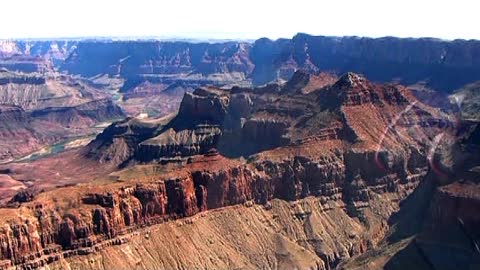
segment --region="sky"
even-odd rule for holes
[[[480,17],[478,13],[480,6],[477,0],[434,1],[418,0],[293,0],[289,1],[243,0],[171,0],[165,1],[151,0],[8,0],[0,2],[0,39],[21,38],[94,37],[128,37],[134,36],[227,39],[255,39],[261,37],[266,37],[274,39],[282,37],[289,38],[300,32],[315,35],[340,36],[362,36],[377,37],[386,36],[409,37],[435,37],[445,39],[480,39]]]

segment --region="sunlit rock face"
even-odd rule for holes
[[[245,227],[254,226],[265,231],[261,239],[253,238],[253,244],[275,243],[264,252],[273,259],[255,261],[250,267],[274,267],[281,264],[330,269],[350,258],[378,246],[389,230],[389,218],[400,209],[399,203],[420,187],[433,165],[447,173],[448,159],[442,158],[439,135],[454,138],[454,123],[449,122],[447,115],[417,101],[405,87],[377,84],[356,73],[347,73],[333,81],[322,75],[311,75],[299,71],[286,84],[273,84],[256,88],[236,88],[231,89],[203,88],[185,94],[177,114],[159,119],[131,118],[113,124],[78,153],[85,161],[96,161],[99,166],[111,165],[126,169],[156,168],[152,175],[130,173],[130,180],[65,187],[60,195],[57,190],[37,193],[18,193],[8,205],[17,209],[0,209],[22,214],[20,219],[5,214],[5,228],[0,233],[0,253],[5,265],[18,265],[35,268],[47,264],[80,263],[78,255],[102,256],[112,267],[120,263],[114,252],[128,246],[143,245],[144,250],[156,249],[155,245],[141,244],[136,237],[145,228],[174,228],[179,221],[186,225],[185,232],[194,235],[197,222],[206,228],[252,234]],[[224,243],[223,234],[214,234],[205,246],[193,239],[172,252],[180,256],[196,243],[202,247]],[[237,244],[238,250],[228,250],[228,255],[240,258],[246,253],[255,253],[259,247]],[[286,248],[305,252],[292,254],[287,263],[275,255]],[[223,258],[211,262],[211,267],[236,266]],[[270,225],[251,223],[261,216],[269,217]],[[433,214],[431,219],[448,220],[450,213]],[[161,242],[168,242],[166,236],[147,234]],[[206,256],[220,256],[223,252],[213,248]],[[198,265],[195,260],[184,260],[185,265],[193,267]],[[253,215],[248,220],[236,219],[237,215]],[[169,265],[169,259],[160,254],[157,258]],[[230,222],[221,221],[230,215]],[[154,263],[145,261],[145,268]],[[326,220],[335,221],[334,226]]]
[[[34,187],[17,192],[0,211],[3,226],[0,232],[0,268],[80,267],[85,268],[268,268],[333,269],[372,249],[389,250],[397,233],[407,237],[436,265],[445,254],[442,243],[432,232],[442,235],[460,233],[475,246],[477,235],[478,176],[473,172],[466,175],[458,172],[468,171],[477,164],[478,158],[471,149],[478,149],[478,126],[474,119],[464,122],[420,102],[403,86],[382,82],[395,80],[407,84],[425,80],[428,87],[448,91],[479,79],[478,41],[447,42],[431,39],[381,39],[316,37],[300,34],[293,38],[274,41],[262,39],[253,42],[199,43],[148,41],[79,41],[71,43],[0,43],[2,73],[16,73],[0,79],[4,101],[15,105],[0,105],[0,119],[12,124],[0,127],[1,135],[15,144],[27,139],[29,149],[56,140],[60,134],[47,122],[75,128],[123,115],[117,105],[78,82],[65,82],[86,96],[97,95],[94,99],[65,107],[34,110],[31,93],[40,93],[52,82],[42,76],[54,67],[67,73],[96,78],[104,76],[124,80],[120,92],[130,99],[180,91],[183,96],[175,113],[162,118],[132,117],[113,123],[85,147],[74,153],[78,163],[113,168],[107,177],[81,180],[79,185],[39,190]],[[373,269],[395,261],[393,251],[379,263],[368,264]],[[26,91],[8,91],[7,86],[14,84],[18,88]],[[12,157],[11,150],[4,148],[2,155]],[[454,257],[462,258],[464,249]]]

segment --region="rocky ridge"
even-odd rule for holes
[[[301,91],[312,80],[309,75],[297,73],[295,81],[283,85],[273,84],[254,89],[236,87],[229,90],[204,88],[185,94],[178,115],[157,120],[128,119],[111,125],[82,151],[85,158],[126,166],[157,161],[161,173],[150,177],[102,185],[88,184],[41,193],[32,201],[20,204],[17,209],[0,209],[6,225],[0,236],[0,255],[5,266],[38,267],[75,255],[92,254],[111,244],[121,244],[128,240],[128,235],[142,227],[187,217],[210,210],[241,204],[248,205],[259,204],[270,210],[272,201],[302,202],[312,196],[317,198],[316,206],[294,208],[292,218],[314,223],[312,213],[331,207],[345,223],[332,234],[339,233],[339,241],[326,241],[334,235],[321,235],[310,232],[306,223],[302,233],[313,237],[293,245],[292,249],[302,248],[308,250],[314,266],[319,269],[331,269],[345,259],[363,252],[378,245],[388,231],[387,219],[399,209],[399,202],[406,198],[424,179],[435,156],[430,155],[433,139],[438,133],[451,138],[453,126],[444,114],[416,101],[407,89],[399,86],[373,84],[358,74],[348,73],[342,76],[333,84],[307,91]],[[259,262],[250,267],[272,267],[271,262]],[[288,230],[280,234],[287,239],[297,232]],[[220,260],[211,267],[219,267],[226,261]]]
[[[2,124],[0,128],[0,135],[2,147],[0,151],[0,162],[6,162],[39,150],[44,147],[68,138],[91,134],[96,132],[92,127],[99,123],[125,116],[122,110],[110,100],[109,95],[89,86],[84,83],[69,76],[60,75],[54,76],[36,72],[32,73],[15,72],[4,69],[0,69],[0,104],[1,108],[0,120]]]
[[[407,39],[388,37],[378,38],[313,36],[300,33],[289,39],[270,40],[263,37],[252,43],[241,42],[195,43],[175,41],[157,41],[151,40],[135,41],[84,40],[20,41],[0,41],[0,55],[7,56],[37,57],[51,60],[54,66],[71,74],[77,74],[87,77],[105,74],[121,77],[126,80],[125,92],[144,82],[168,84],[182,82],[194,87],[209,84],[223,85],[233,83],[260,85],[277,80],[289,80],[296,70],[303,69],[311,72],[327,71],[340,74],[350,71],[363,74],[375,81],[390,82],[394,77],[406,86],[423,81],[429,88],[450,92],[465,85],[479,80],[479,67],[478,56],[480,48],[479,42],[474,40],[461,40],[447,41],[429,38]]]
[[[111,120],[123,116],[123,112],[112,101],[103,99],[71,107],[49,108],[42,109],[29,112],[24,110],[20,106],[0,105],[0,120],[3,124],[0,128],[0,136],[2,139],[2,147],[0,151],[0,161],[6,162],[24,155],[37,151],[45,146],[50,145],[67,138],[85,135],[96,132],[91,127],[98,123]]]

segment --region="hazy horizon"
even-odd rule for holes
[[[474,1],[463,0],[454,1],[426,1],[418,2],[413,0],[399,1],[356,1],[314,2],[305,0],[272,2],[248,0],[240,2],[229,2],[216,0],[190,1],[185,0],[159,3],[147,0],[125,1],[106,0],[102,1],[86,0],[82,1],[74,0],[67,1],[51,0],[18,0],[2,3],[3,14],[0,18],[0,24],[7,27],[0,28],[0,39],[36,39],[121,38],[159,38],[172,39],[253,40],[263,37],[273,39],[293,37],[296,33],[306,33],[312,35],[337,36],[381,37],[390,36],[405,38],[429,37],[449,40],[460,39],[480,39],[480,32],[475,29],[479,22],[476,15],[477,5]]]
[[[305,33],[298,33],[289,37],[277,37],[279,38],[261,37],[256,38],[234,37],[229,38],[223,37],[218,37],[198,36],[194,37],[190,36],[93,36],[49,37],[34,37],[0,38],[0,41],[86,41],[90,40],[101,41],[170,41],[182,41],[195,43],[210,42],[216,43],[217,42],[227,42],[232,41],[252,43],[259,39],[266,38],[274,41],[281,39],[291,39],[298,34],[306,34],[311,36],[338,37],[338,38],[349,37],[368,38],[375,39],[388,38],[411,39],[434,39],[442,41],[469,40],[480,41],[480,39],[471,39],[461,38],[451,39],[427,36],[413,37],[383,36],[374,37],[368,36],[337,35],[337,36]]]

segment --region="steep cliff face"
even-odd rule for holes
[[[308,255],[277,256],[269,262],[262,260],[249,264],[249,268],[268,267],[283,264],[330,269],[346,259],[378,245],[388,231],[388,218],[399,209],[399,202],[412,193],[426,175],[432,160],[432,138],[441,133],[450,136],[449,123],[442,113],[417,102],[404,87],[389,85],[377,85],[356,74],[347,73],[335,83],[304,92],[312,78],[305,74],[296,74],[295,81],[282,85],[271,85],[255,89],[236,88],[229,90],[203,88],[186,95],[177,115],[157,120],[132,118],[111,125],[82,151],[83,157],[105,163],[123,166],[144,163],[138,167],[154,166],[153,173],[144,177],[119,178],[119,182],[100,185],[94,183],[40,193],[32,200],[20,204],[18,209],[0,209],[6,226],[0,233],[0,254],[5,266],[39,267],[48,263],[75,263],[77,255],[100,254],[104,248],[118,250],[113,245],[136,245],[135,233],[139,228],[162,223],[168,228],[174,220],[210,212],[214,209],[243,204],[247,208],[255,204],[264,205],[265,210],[284,215],[283,203],[292,202],[291,213],[272,223],[273,227],[281,226],[275,236],[267,232],[265,242],[278,241],[282,243],[266,250],[267,254],[283,254],[284,250],[306,250]],[[341,223],[327,226],[318,215],[325,215]],[[226,259],[220,258],[210,266],[233,265]],[[116,175],[133,175],[127,171],[136,168],[130,166]],[[207,256],[220,256],[221,251],[213,250]],[[160,255],[158,261],[169,261],[166,256]],[[187,247],[183,246],[175,252],[187,252]],[[229,227],[222,224],[215,228],[223,230]],[[245,155],[246,160],[231,157]],[[238,252],[231,251],[231,256],[240,256]],[[253,247],[243,247],[253,253]],[[307,257],[308,264],[299,260]],[[197,265],[193,260],[190,267]],[[294,225],[287,225],[290,219]]]
[[[0,69],[0,85],[13,84],[25,84],[40,85],[45,83],[45,78],[42,77],[35,74],[17,74],[10,72],[6,69],[2,69],[1,71]]]
[[[479,108],[480,100],[480,82],[474,82],[463,87],[459,89],[449,96],[450,102],[453,104],[454,108],[458,110],[464,118],[471,119],[480,120]]]
[[[0,105],[0,121],[2,124],[0,128],[0,137],[2,141],[2,148],[0,151],[0,162],[6,162],[24,155],[37,151],[41,148],[67,138],[76,136],[87,135],[94,132],[90,127],[94,126],[95,124],[125,116],[120,108],[108,100],[100,100],[71,107],[49,108],[28,112],[17,106]]]
[[[65,62],[56,64],[66,71],[87,76],[107,73],[127,80],[122,92],[145,85],[146,92],[157,93],[152,85],[168,85],[180,81],[189,87],[206,83],[251,82],[258,84],[293,77],[286,84],[276,83],[254,88],[236,87],[230,89],[202,88],[185,93],[177,114],[159,119],[130,118],[113,124],[78,153],[78,160],[104,167],[123,168],[101,181],[47,190],[20,190],[10,201],[9,208],[0,208],[0,268],[76,267],[87,268],[274,268],[331,269],[348,259],[379,246],[388,254],[366,268],[384,267],[394,269],[403,252],[412,247],[421,260],[436,267],[455,268],[441,259],[453,253],[456,265],[476,266],[475,256],[478,252],[478,174],[458,175],[459,170],[474,167],[479,159],[475,154],[462,157],[461,150],[478,153],[478,126],[461,122],[416,100],[406,87],[374,83],[355,73],[346,73],[338,78],[326,72],[313,76],[297,70],[342,72],[346,69],[359,71],[378,81],[389,81],[394,77],[407,84],[428,78],[430,86],[448,90],[478,77],[478,42],[399,39],[332,38],[298,35],[292,39],[272,41],[263,38],[254,43],[197,44],[169,42],[79,42]],[[27,151],[16,145],[27,145],[30,149],[61,136],[65,126],[91,125],[95,121],[112,117],[121,111],[109,101],[95,98],[90,102],[75,100],[68,106],[31,111],[29,100],[41,100],[36,87],[47,85],[50,80],[10,79],[0,85],[35,86],[9,95],[4,100],[20,106],[0,105],[0,121],[10,124],[0,126],[0,137],[15,139],[3,141],[4,157],[12,158],[12,151]],[[408,234],[407,248],[392,240],[402,229],[419,235]],[[25,48],[4,43],[9,52],[29,54]],[[417,193],[425,196],[425,175],[430,181],[426,185],[433,195],[419,202]],[[421,229],[404,229],[413,224],[422,223]],[[84,89],[77,92],[87,96],[95,94]],[[38,54],[50,54],[46,51],[40,48]],[[462,138],[464,131],[471,135]]]
[[[478,166],[479,162],[478,147],[479,137],[477,132],[478,122],[464,120],[456,123],[455,139],[446,139],[443,144],[432,148],[435,153],[429,155],[432,159],[418,159],[418,155],[411,160],[416,164],[427,161],[430,165],[429,173],[414,192],[402,204],[399,211],[389,219],[390,229],[384,242],[378,248],[349,260],[338,268],[343,269],[405,269],[406,267],[416,269],[477,269],[480,265],[480,259],[478,251],[479,236],[478,231],[478,222],[479,196],[479,173]]]
[[[423,225],[415,239],[419,249],[430,264],[439,269],[446,269],[454,267],[473,269],[480,267],[480,251],[478,247],[480,242],[478,210],[480,209],[480,189],[479,183],[480,179],[478,147],[480,138],[475,131],[479,123],[470,121],[465,123],[463,128],[459,130],[462,138],[458,143],[462,146],[450,157],[453,169],[447,171],[448,175],[447,180],[440,178],[446,178],[445,175],[438,175],[437,186],[432,196]],[[442,259],[449,253],[449,260]]]
[[[446,186],[440,187],[435,194],[431,204],[430,215],[426,224],[426,230],[431,229],[439,229],[436,227],[451,228],[461,225],[466,234],[474,241],[478,241],[480,236],[477,229],[480,221],[476,213],[480,208],[479,185],[471,182],[463,183],[456,182]]]
[[[364,247],[357,243],[356,237],[363,232],[358,224],[347,216],[342,210],[337,210],[340,204],[322,205],[318,199],[310,198],[304,201],[293,203],[277,200],[272,201],[271,207],[256,205],[251,207],[237,206],[215,211],[210,211],[182,221],[172,222],[150,227],[131,236],[128,242],[120,246],[111,246],[102,251],[85,256],[69,257],[48,266],[53,269],[69,267],[79,267],[87,269],[128,268],[150,269],[155,268],[170,269],[175,268],[218,269],[256,269],[260,268],[275,269],[328,269],[328,265],[314,251],[324,249],[332,261],[348,257]],[[343,223],[346,227],[332,226],[333,223]],[[296,212],[301,217],[304,212],[306,218],[297,218]],[[336,234],[335,238],[327,237]],[[143,256],[148,253],[152,256]]]
[[[202,153],[207,153],[212,147],[212,145],[217,145],[221,132],[220,128],[213,126],[202,126],[200,125],[191,130],[174,131],[173,129],[169,129],[157,136],[139,144],[137,152],[135,154],[135,158],[139,161],[144,162],[180,157],[188,157]]]
[[[72,194],[67,198],[58,196],[56,205],[51,202],[55,193],[40,194],[38,199],[21,207],[24,217],[30,217],[25,221],[8,221],[0,239],[1,255],[6,267],[9,263],[37,267],[56,260],[74,255],[89,254],[110,243],[119,244],[126,240],[119,238],[140,227],[164,222],[168,220],[191,216],[197,213],[230,205],[258,203],[267,206],[272,199],[277,198],[287,201],[294,201],[310,196],[318,197],[323,208],[344,205],[343,216],[351,224],[357,223],[348,216],[363,216],[356,230],[364,231],[367,235],[357,235],[351,232],[347,242],[342,242],[341,247],[317,245],[315,240],[304,244],[316,254],[317,259],[324,269],[334,267],[341,259],[361,252],[369,245],[376,245],[385,231],[382,221],[370,215],[368,210],[369,202],[378,203],[377,194],[399,199],[403,198],[411,188],[418,184],[419,178],[404,185],[400,183],[389,189],[387,183],[367,183],[354,186],[345,170],[350,166],[341,154],[335,151],[312,157],[299,157],[292,160],[280,161],[260,160],[251,164],[232,163],[218,155],[200,157],[179,171],[175,170],[158,180],[143,183],[133,182],[109,187],[103,192],[95,191],[98,187],[87,188],[83,190],[72,188],[64,190],[65,194]],[[297,206],[294,211],[295,218],[306,221],[312,226],[315,220],[309,207]],[[394,201],[385,200],[386,205],[376,210],[381,215],[388,216],[396,207]],[[64,201],[65,205],[78,205],[73,208],[58,209],[58,200]],[[388,174],[394,179],[392,173],[404,174],[400,171],[393,171]]]
[[[17,71],[30,73],[31,72],[38,72],[53,71],[53,65],[60,59],[64,58],[70,51],[66,43],[59,41],[31,41],[9,40],[0,40],[0,68],[6,68],[12,71]]]
[[[80,42],[77,47],[61,66],[61,68],[71,73],[89,76],[105,73],[112,75],[119,75],[133,82],[141,80],[148,80],[154,82],[163,81],[167,82],[173,78],[169,76],[159,76],[141,77],[140,74],[172,74],[180,77],[184,76],[186,80],[199,80],[214,81],[207,76],[214,74],[241,74],[245,77],[254,69],[248,56],[250,45],[236,42],[210,44],[206,43],[164,42],[128,42],[93,42]],[[184,75],[190,73],[200,75],[195,78]],[[92,59],[96,59],[97,65],[91,67]]]
[[[381,38],[337,37],[312,36],[304,34],[298,34],[291,39],[281,39],[274,41],[263,38],[256,41],[252,44],[239,42],[213,43],[201,43],[146,41],[140,42],[122,41],[3,41],[0,45],[0,53],[5,57],[15,54],[53,59],[55,64],[70,73],[79,74],[89,77],[100,74],[120,75],[128,81],[128,85],[133,86],[145,81],[172,83],[172,81],[192,81],[224,84],[232,82],[251,81],[255,84],[263,84],[278,79],[288,80],[297,69],[304,69],[310,72],[329,71],[340,73],[351,71],[364,74],[373,80],[387,82],[397,77],[404,84],[411,84],[421,81],[427,81],[427,85],[435,89],[452,91],[468,83],[478,81],[480,64],[477,60],[480,48],[478,41],[468,40],[444,41],[433,39],[402,39],[390,37]],[[151,74],[156,76],[145,76],[141,74]],[[198,74],[195,76],[188,76],[184,74]],[[159,76],[167,74],[176,76]]]
[[[0,105],[0,121],[3,125],[0,125],[0,137],[2,141],[2,146],[0,152],[0,161],[7,161],[20,155],[38,150],[41,146],[55,141],[59,139],[58,131],[46,129],[40,122],[35,122],[31,116],[21,108],[16,106]]]
[[[124,117],[122,110],[110,100],[106,99],[97,100],[81,104],[77,106],[69,107],[65,107],[47,108],[40,110],[33,111],[30,115],[36,119],[47,122],[57,123],[66,127],[77,127],[77,128],[94,126],[94,124]]]
[[[375,156],[381,166],[391,166],[380,164],[397,162],[397,152],[405,153],[411,151],[424,153],[428,142],[437,131],[448,129],[452,124],[440,113],[420,103],[403,87],[392,85],[379,85],[370,82],[360,75],[347,73],[332,85],[323,85],[313,90],[303,91],[303,89],[312,88],[310,75],[297,71],[297,76],[287,83],[282,85],[274,84],[254,89],[236,88],[225,90],[210,88],[200,88],[191,93],[186,93],[176,116],[163,126],[157,128],[150,138],[144,138],[126,160],[146,162],[146,161],[179,158],[185,161],[189,156],[207,153],[210,148],[217,148],[224,156],[235,157],[243,156],[247,157],[260,151],[315,141],[336,140],[344,140],[366,149],[378,151]],[[390,132],[391,128],[405,136]],[[416,126],[429,127],[416,130]],[[412,138],[413,131],[418,138]],[[380,161],[385,156],[386,161]]]
[[[35,72],[31,73],[15,72],[3,69],[0,72],[0,106],[5,107],[0,118],[2,124],[0,137],[3,143],[0,153],[0,162],[6,162],[37,151],[51,144],[73,137],[89,135],[98,132],[92,127],[99,123],[124,117],[122,110],[110,100],[109,95],[89,86],[82,81],[71,77],[62,75],[52,76]]]
[[[0,56],[25,55],[30,56],[43,57],[49,59],[63,59],[75,48],[77,41],[58,40],[50,41],[41,41],[39,40],[35,41],[31,40],[27,41],[23,40],[2,40],[0,43]]]
[[[389,81],[393,78],[399,78],[403,84],[410,84],[427,79],[433,89],[453,90],[469,82],[473,82],[478,73],[479,63],[473,55],[478,55],[480,46],[477,41],[458,40],[449,42],[432,39],[401,39],[390,37],[376,39],[353,37],[317,37],[304,34],[298,34],[290,40],[282,40],[272,41],[264,39],[256,41],[252,48],[252,55],[262,54],[260,61],[253,61],[259,74],[264,76],[256,76],[256,83],[263,83],[273,80],[276,71],[294,63],[293,67],[342,72],[352,71],[364,74],[370,79],[378,81]],[[446,75],[451,73],[462,74],[455,79],[451,79]],[[266,51],[266,47],[272,48]]]
[[[221,124],[224,122],[229,101],[228,96],[220,90],[211,89],[211,90],[201,88],[192,93],[186,93],[180,105],[178,122],[182,121],[189,125],[204,122],[204,123]]]
[[[71,73],[89,77],[99,74],[119,75],[125,79],[130,88],[145,81],[170,84],[174,81],[194,82],[199,83],[228,84],[234,82],[251,82],[256,85],[263,84],[279,79],[288,80],[299,68],[310,72],[329,71],[340,74],[349,71],[365,74],[369,78],[376,81],[388,82],[395,78],[407,85],[426,80],[428,87],[448,91],[452,91],[468,83],[478,81],[480,64],[477,60],[480,48],[478,41],[470,40],[445,41],[425,38],[421,39],[402,39],[390,37],[381,38],[337,37],[312,36],[304,34],[298,34],[291,39],[281,39],[274,41],[263,38],[256,41],[252,44],[239,42],[213,43],[198,43],[151,41],[134,42],[130,41],[86,41],[64,42],[56,41],[27,45],[18,42],[10,46],[5,45],[5,51],[17,51],[34,55],[53,55],[64,60],[64,55],[69,55],[64,62],[55,62],[62,69]]]
[[[128,160],[129,160],[138,147],[138,144],[144,140],[151,138],[156,130],[162,125],[162,121],[154,122],[142,122],[141,120],[134,118],[127,118],[125,119],[114,123],[108,127],[100,134],[88,145],[81,151],[85,157],[99,161],[101,163],[112,163],[115,165],[119,165]]]
[[[27,73],[10,71],[6,69],[0,69],[0,104],[16,105],[22,107],[25,111],[30,111],[54,107],[70,107],[93,101],[111,98],[108,94],[101,91],[88,85],[82,81],[70,76],[57,74],[55,75],[50,75],[38,73]]]
[[[52,70],[52,65],[49,61],[44,58],[39,56],[21,55],[0,55],[0,68],[5,68],[12,71],[24,72],[28,73],[37,72],[44,72]]]

